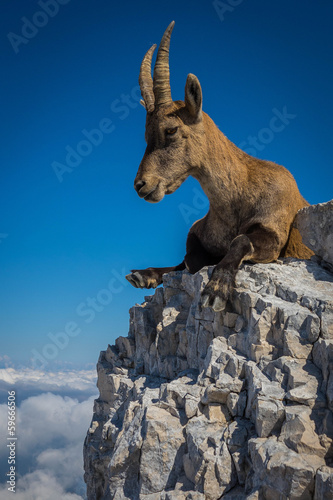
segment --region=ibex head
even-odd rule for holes
[[[200,146],[204,132],[202,121],[202,93],[199,81],[196,76],[189,74],[186,81],[184,101],[173,101],[171,96],[169,62],[169,53],[170,39],[174,24],[174,20],[166,30],[161,41],[157,54],[153,77],[151,75],[151,66],[152,58],[156,45],[152,46],[145,55],[141,65],[139,80],[141,92],[143,99],[142,103],[146,109],[147,113],[145,137],[147,144],[146,150],[134,182],[134,186],[140,197],[150,202],[158,202],[167,194],[173,193],[182,183],[200,164]]]

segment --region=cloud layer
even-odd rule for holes
[[[0,394],[1,402],[7,401],[7,391],[15,389],[18,400],[21,401],[27,397],[49,391],[55,394],[70,396],[80,401],[97,392],[96,385],[96,370],[70,370],[53,372],[36,370],[29,368],[23,368],[17,369],[10,367],[8,368],[0,368]]]
[[[16,390],[20,395],[20,403],[17,409],[17,469],[19,476],[17,483],[17,490],[15,498],[25,500],[30,498],[34,500],[76,500],[85,498],[85,486],[83,480],[83,458],[82,453],[84,438],[91,420],[94,399],[97,395],[95,371],[87,371],[48,373],[27,369],[20,371],[11,368],[0,371],[0,392],[6,397],[7,390]],[[0,484],[0,498],[11,498],[5,483],[8,470],[6,441],[7,403],[0,404],[0,461],[6,466],[1,471]]]

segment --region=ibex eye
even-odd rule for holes
[[[166,129],[166,134],[169,135],[173,135],[177,132],[178,128],[179,127],[176,127],[172,128]]]

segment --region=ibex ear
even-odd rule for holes
[[[199,122],[202,118],[202,92],[200,84],[198,79],[194,74],[189,74],[187,78],[185,89],[185,103],[186,107],[192,116]]]

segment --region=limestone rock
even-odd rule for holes
[[[319,256],[333,267],[333,199],[331,201],[303,208],[297,214],[295,224],[301,234],[303,242]]]
[[[165,410],[152,405],[146,409],[142,429],[142,441],[139,472],[140,480],[140,493],[145,494],[161,491],[175,485],[182,469],[182,451],[185,447],[185,440],[182,426],[179,419],[171,415]]]
[[[314,500],[328,500],[332,499],[333,485],[333,468],[324,466],[318,470],[316,475],[315,490]]]
[[[99,396],[94,405],[93,416],[84,447],[85,475],[88,500],[216,500],[222,498],[233,500],[333,499],[333,285],[333,275],[316,262],[288,259],[271,264],[243,265],[237,275],[237,285],[225,311],[217,313],[201,308],[200,295],[213,269],[207,267],[192,276],[186,271],[164,275],[164,285],[130,310],[130,327],[128,337],[120,337],[101,354],[97,365]]]
[[[326,454],[326,449],[321,445],[319,437],[315,429],[315,423],[313,419],[311,419],[311,410],[303,405],[294,405],[292,406],[286,406],[285,409],[286,419],[282,427],[279,440],[284,442],[289,448],[297,452],[312,455],[316,455],[321,458],[324,458]],[[325,465],[324,461],[323,459],[323,465]]]
[[[289,449],[286,445],[277,441],[273,436],[267,439],[252,438],[249,443],[249,448],[254,471],[253,483],[257,488],[261,490],[263,497],[270,500],[287,499],[293,500],[300,499],[308,500],[313,499],[315,470],[302,456]]]
[[[214,500],[219,499],[223,493],[232,488],[237,482],[236,470],[226,442],[223,438],[223,428],[219,422],[212,422],[202,415],[199,417],[195,417],[190,420],[186,427],[186,437],[188,453],[184,457],[184,467],[186,476],[194,485],[195,489],[205,494],[207,498]]]

